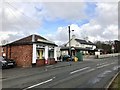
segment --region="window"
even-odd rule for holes
[[[48,57],[50,58],[54,58],[54,49],[50,49],[52,50],[49,50],[48,55],[49,53]]]
[[[44,59],[44,55],[45,57],[44,53],[44,49],[40,49],[38,50],[37,51],[37,58],[40,59]]]

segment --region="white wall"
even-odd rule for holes
[[[97,51],[96,50],[95,55],[100,55],[100,53],[101,52]]]
[[[57,55],[57,57],[60,57],[61,53],[60,48],[62,47],[56,47]]]
[[[75,40],[73,39],[70,41],[71,45],[71,46],[76,47],[80,47],[80,43],[79,43]],[[68,42],[66,46],[69,47],[69,43]]]
[[[72,39],[71,42],[71,46],[75,47],[79,47],[84,48],[89,47],[94,50],[96,47],[95,45],[91,45],[81,44],[74,39]],[[66,46],[69,47],[69,43],[68,42]]]
[[[54,47],[54,56],[56,62],[57,60],[57,47]]]
[[[48,58],[48,46],[45,46],[45,60],[49,59]]]
[[[32,59],[32,63],[36,63],[37,54],[36,49],[36,44],[33,44],[33,52]]]
[[[120,53],[115,53],[111,54],[107,54],[99,55],[98,58],[102,58],[113,57],[120,55]]]

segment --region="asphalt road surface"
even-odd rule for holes
[[[105,88],[108,84],[113,76],[118,72],[118,68],[120,68],[120,65],[118,65],[118,57],[110,57],[112,58],[99,59],[83,61],[84,62],[70,62],[68,63],[72,65],[69,65],[62,67],[51,69],[49,69],[55,65],[49,66],[47,67],[42,70],[43,69],[41,69],[36,73],[28,75],[18,76],[19,77],[8,79],[10,78],[5,79],[3,78],[2,82],[2,88],[20,88],[24,90],[27,90],[37,88]],[[3,71],[3,77],[6,73],[7,72],[9,74],[8,72],[11,72],[9,68],[8,70]],[[33,70],[34,73],[36,71],[34,70]],[[22,75],[22,70],[21,73]],[[30,71],[32,72],[32,70]],[[15,74],[15,71],[14,72]]]

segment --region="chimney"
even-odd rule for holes
[[[33,34],[32,37],[32,42],[35,42],[35,34]]]
[[[84,40],[87,40],[85,41],[89,42],[88,37],[85,37]]]
[[[75,39],[77,37],[74,35],[72,35],[72,39]]]

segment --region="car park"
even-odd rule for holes
[[[17,66],[16,65],[15,61],[11,59],[7,59],[1,58],[0,61],[0,65],[2,69],[9,68]]]

